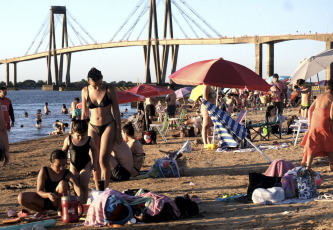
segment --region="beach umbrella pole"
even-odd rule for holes
[[[251,139],[250,141],[247,137],[243,138],[249,143],[258,151],[267,159],[271,162],[273,161],[262,151],[262,150],[252,143]]]
[[[321,95],[321,89],[319,83],[319,77],[317,72],[317,75],[318,85],[319,87],[320,93]]]

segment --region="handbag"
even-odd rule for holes
[[[305,167],[301,167],[297,172],[297,176],[296,178],[298,191],[298,195],[299,199],[310,199],[315,197],[319,195],[318,194],[316,187],[315,175],[314,171],[310,169],[306,169]]]

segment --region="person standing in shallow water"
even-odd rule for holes
[[[116,143],[119,144],[122,142],[121,129],[121,122],[118,101],[115,89],[111,86],[105,85],[103,82],[103,76],[100,71],[93,67],[88,74],[88,80],[89,86],[82,88],[82,119],[89,119],[89,108],[91,114],[88,132],[88,135],[92,137],[96,145],[98,157],[97,169],[94,173],[95,186],[99,189],[98,180],[104,177],[105,188],[107,188],[109,184],[111,175],[111,171],[116,170],[118,165],[117,162],[112,162],[111,153]]]

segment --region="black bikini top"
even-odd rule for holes
[[[101,102],[97,105],[93,104],[89,96],[89,91],[87,86],[87,101],[86,103],[88,108],[90,109],[94,109],[100,107],[105,107],[111,104],[111,101],[107,95],[107,90],[108,86],[106,89],[105,94]]]

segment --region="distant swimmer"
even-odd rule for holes
[[[28,112],[25,112],[23,116],[24,117],[28,117]]]
[[[65,104],[64,103],[62,109],[61,113],[64,114],[68,114],[68,109],[67,109]]]
[[[45,102],[44,111],[45,115],[47,115],[51,113],[51,112],[48,108],[48,102]]]
[[[42,116],[41,109],[38,109],[37,112],[36,117],[37,115],[36,122],[37,123],[36,126],[40,128],[42,123],[42,118],[43,120]]]

